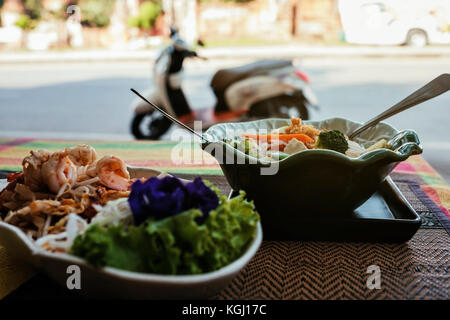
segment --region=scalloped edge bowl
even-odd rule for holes
[[[256,208],[261,215],[263,225],[277,223],[286,215],[307,215],[313,217],[320,215],[336,215],[347,216],[371,196],[399,162],[406,160],[409,156],[422,153],[422,148],[417,134],[411,130],[398,131],[394,127],[382,122],[360,134],[354,140],[366,147],[382,138],[388,140],[389,149],[380,149],[369,152],[357,158],[351,158],[336,151],[319,149],[302,151],[275,163],[264,162],[246,154],[221,141],[225,137],[232,138],[231,134],[262,128],[269,130],[280,127],[289,123],[290,119],[266,119],[254,121],[216,124],[208,129],[205,134],[212,143],[202,143],[202,149],[216,157],[229,183],[234,190],[245,190],[249,198],[255,201]],[[318,128],[337,129],[347,135],[362,124],[347,119],[339,118],[332,118],[319,121],[304,121],[305,124],[310,124]]]

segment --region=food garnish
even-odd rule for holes
[[[185,184],[179,179],[170,175],[161,179],[154,177],[143,182],[139,180],[133,183],[130,195],[128,199],[133,213],[135,224],[139,225],[148,218],[152,217],[157,220],[178,214],[183,211],[194,208],[198,209],[202,212],[203,218],[206,218],[210,211],[216,208],[219,203],[219,198],[215,192],[205,185],[201,178],[197,178],[192,182]]]
[[[281,161],[293,154],[312,149],[325,149],[337,151],[353,158],[357,158],[363,154],[381,148],[388,148],[386,141],[383,139],[375,143],[367,149],[355,142],[350,140],[341,132],[337,130],[323,129],[317,129],[310,125],[303,124],[301,118],[292,118],[290,124],[274,129],[268,134],[242,133],[235,137],[222,139],[228,144],[250,156],[255,157],[264,161]]]
[[[225,196],[217,195],[218,190],[210,187],[199,178],[183,187],[183,182],[172,176],[161,179],[153,178],[144,183],[138,182],[133,183],[131,194],[136,194],[134,200],[129,199],[130,215],[139,220],[131,224],[124,223],[108,224],[94,223],[74,240],[70,253],[83,258],[96,267],[109,266],[132,271],[165,274],[196,274],[216,270],[230,263],[240,257],[255,236],[259,217],[252,202],[245,201],[245,193],[241,192],[239,196],[229,200]],[[169,207],[165,213],[160,201]]]
[[[333,130],[329,131],[322,131],[318,136],[316,142],[315,147],[319,149],[328,149],[336,151],[341,153],[345,153],[348,148],[348,144],[347,140],[344,135],[344,134],[337,130]]]

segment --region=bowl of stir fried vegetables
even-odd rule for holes
[[[376,190],[397,164],[413,155],[422,153],[422,148],[417,134],[411,130],[399,131],[385,123],[380,123],[362,133],[352,141],[346,136],[361,124],[346,119],[334,118],[318,121],[303,121],[295,117],[294,119],[267,119],[255,121],[217,124],[208,129],[205,134],[209,141],[202,144],[202,148],[216,157],[230,185],[236,190],[245,190],[249,198],[254,200],[257,209],[262,217],[263,225],[274,224],[285,216],[304,215],[347,215],[367,200]]]

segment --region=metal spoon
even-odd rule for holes
[[[207,139],[201,134],[197,132],[174,117],[172,116],[163,109],[157,106],[142,96],[139,92],[132,88],[130,90],[143,100],[149,104],[155,109],[159,111],[164,116],[172,122],[191,132],[193,134],[199,137],[203,140],[207,142],[211,142]]]
[[[417,90],[413,93],[392,107],[368,121],[348,135],[349,139],[351,139],[362,132],[371,127],[375,125],[381,121],[407,109],[440,95],[450,89],[450,74],[446,73],[447,74],[442,74],[431,81],[421,88]]]

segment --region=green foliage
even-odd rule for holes
[[[40,0],[22,0],[23,5],[25,10],[25,14],[29,16],[30,19],[35,20],[39,20],[41,17],[43,8]]]
[[[254,238],[259,217],[252,202],[244,200],[245,193],[241,192],[239,196],[227,201],[225,196],[220,196],[220,205],[212,211],[202,225],[195,220],[203,214],[197,209],[191,209],[174,216],[156,221],[150,218],[139,226],[126,226],[122,224],[105,227],[94,224],[75,239],[71,249],[71,253],[85,259],[95,267],[110,266],[131,271],[164,274],[197,274],[216,270],[232,262],[240,257]]]
[[[100,27],[100,28],[108,26],[110,22],[110,18],[114,10],[115,0],[80,0],[79,5],[81,10],[82,24],[91,27]]]
[[[21,0],[23,4],[24,8],[24,14],[21,14],[15,23],[15,25],[19,27],[23,30],[30,30],[35,28],[39,19],[42,17],[42,10],[43,8],[40,0]],[[3,6],[4,2],[3,0],[0,0],[0,7]]]
[[[35,20],[31,19],[28,15],[24,14],[23,14],[16,20],[15,25],[17,26],[23,30],[31,30],[35,28],[37,20]]]
[[[136,27],[142,29],[149,29],[153,26],[156,19],[160,13],[161,9],[160,5],[154,2],[150,1],[146,1],[141,4],[139,10],[139,15],[135,17],[129,18],[129,25],[132,27]]]

